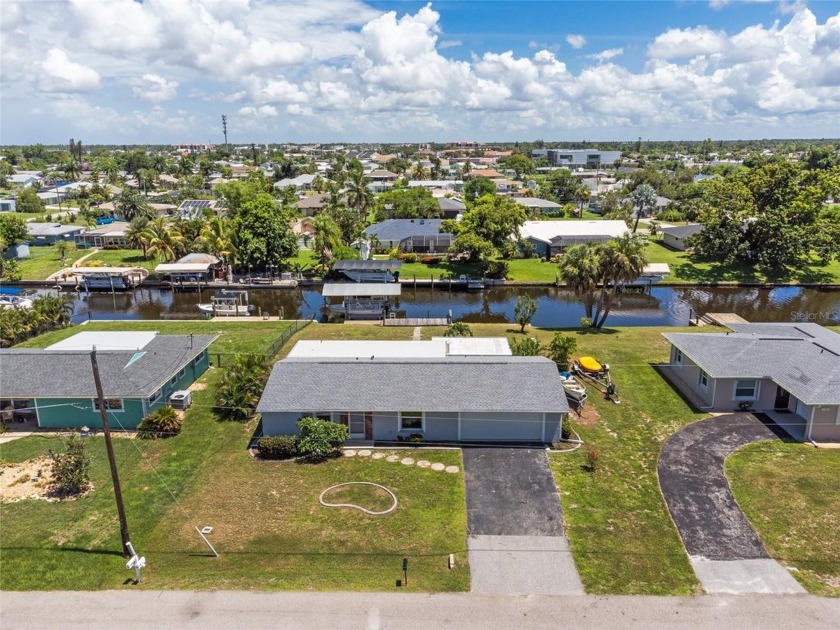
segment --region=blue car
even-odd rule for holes
[[[100,217],[96,219],[96,225],[107,225],[112,223],[116,220],[112,217]]]

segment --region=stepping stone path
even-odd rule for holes
[[[379,451],[375,452],[368,449],[357,450],[351,449],[345,449],[342,454],[346,457],[353,457],[358,455],[360,457],[369,457],[374,460],[380,460],[384,458],[389,463],[399,462],[406,466],[411,466],[416,465],[418,468],[425,469],[429,468],[434,471],[444,471],[448,473],[453,474],[460,472],[459,466],[452,465],[448,466],[438,462],[433,463],[427,460],[421,460],[417,461],[410,457],[405,457],[401,458],[400,455],[394,454],[387,455]]]

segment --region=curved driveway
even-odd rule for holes
[[[776,438],[773,432],[750,414],[733,414],[700,421],[685,427],[670,437],[665,444],[659,458],[658,473],[663,494],[689,555],[710,560],[734,560],[757,559],[769,557],[758,537],[732,495],[723,468],[725,458],[741,447],[752,442]]]

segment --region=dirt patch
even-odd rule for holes
[[[197,381],[188,387],[188,390],[193,392],[196,391],[201,391],[207,388],[208,385],[207,382],[199,382]]]
[[[62,500],[48,495],[48,489],[52,479],[50,458],[44,456],[22,462],[0,464],[0,503],[13,503],[27,499],[44,500],[54,502]],[[87,492],[68,499],[74,499],[87,494],[92,490],[92,485]]]
[[[595,426],[599,423],[600,415],[594,405],[589,403],[584,405],[579,413],[573,410],[571,412],[571,416],[573,420],[582,426],[586,426],[588,427]]]

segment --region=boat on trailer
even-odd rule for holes
[[[620,402],[616,389],[611,379],[610,368],[608,364],[599,362],[593,357],[585,356],[579,358],[572,363],[571,370],[572,374],[588,380],[594,383],[605,396],[605,397],[618,405]]]
[[[383,319],[391,309],[391,298],[398,297],[401,293],[401,285],[397,283],[349,283],[328,283],[323,286],[322,292],[325,302],[325,306],[331,313],[344,315],[346,319]],[[342,298],[340,303],[330,302],[328,298]]]
[[[563,370],[560,374],[562,386],[567,397],[578,404],[582,404],[587,396],[586,388],[576,379],[574,375]]]

